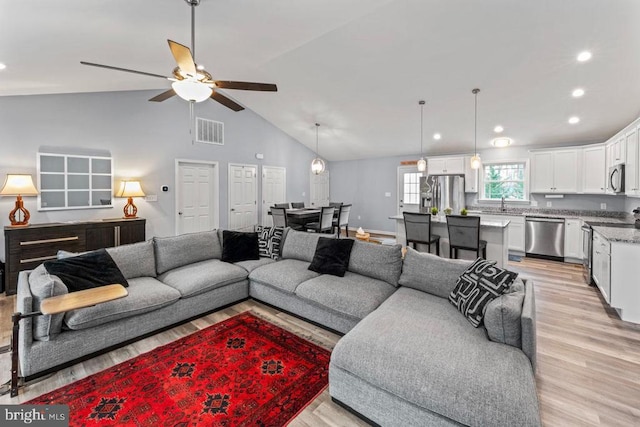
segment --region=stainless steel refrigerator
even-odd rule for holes
[[[441,213],[447,208],[452,208],[452,214],[459,214],[461,209],[465,207],[464,175],[431,175],[420,179],[421,203],[421,210],[426,211],[435,206]]]

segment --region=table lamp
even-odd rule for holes
[[[144,197],[145,194],[141,188],[140,181],[136,180],[124,180],[122,182],[120,190],[116,193],[115,197],[128,198],[128,201],[123,210],[124,214],[124,218],[130,219],[137,218],[137,208],[133,202],[133,197]]]
[[[37,196],[38,192],[33,183],[31,175],[27,174],[7,174],[7,176],[3,187],[0,191],[0,195],[5,196],[16,196],[15,208],[9,213],[9,218],[12,226],[25,226],[29,224],[30,214],[23,204],[22,196]]]

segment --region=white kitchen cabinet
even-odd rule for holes
[[[465,174],[464,157],[443,157],[427,158],[427,174],[433,174]]]
[[[532,164],[531,189],[531,193],[577,193],[578,189],[578,149],[566,149],[540,152],[532,152],[531,159]]]
[[[611,303],[611,267],[610,245],[609,241],[598,233],[594,231],[593,236],[593,246],[592,250],[593,254],[592,265],[592,272],[593,278],[602,295],[607,303]]]
[[[581,263],[582,261],[582,256],[583,244],[582,246],[583,235],[581,227],[583,222],[579,219],[565,219],[565,229],[564,244],[565,254],[564,252],[565,261]],[[570,260],[566,259],[570,257]]]
[[[591,194],[604,194],[605,192],[606,169],[605,146],[601,145],[596,146],[590,146],[582,149],[582,181],[581,192]]]
[[[626,134],[622,133],[614,137],[612,141],[607,144],[611,150],[608,167],[619,164],[625,162],[625,135]]]
[[[479,180],[479,169],[471,169],[471,156],[464,156],[465,181],[465,193],[476,193],[480,190],[478,188]]]
[[[633,128],[628,132],[626,133],[625,140],[626,158],[625,167],[625,195],[638,197],[640,194],[639,167],[638,166],[639,162],[638,143],[638,128]]]

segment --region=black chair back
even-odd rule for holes
[[[282,208],[289,209],[290,207],[289,203],[278,203],[274,204],[274,207],[278,208]]]
[[[477,251],[480,245],[480,216],[447,215],[447,224],[450,246],[452,247]]]
[[[432,239],[431,234],[431,215],[427,213],[423,213],[403,212],[403,213],[407,244],[412,243],[419,243],[426,244],[430,243]]]
[[[292,208],[295,209],[300,209],[305,208],[305,203],[303,202],[292,202],[291,205]]]
[[[285,208],[277,207],[271,207],[270,209],[274,227],[287,227],[287,221],[286,210]]]

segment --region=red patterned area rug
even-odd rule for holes
[[[330,352],[272,324],[245,312],[205,329],[27,402],[31,404],[66,404],[70,406],[70,426],[132,425],[185,427],[190,426],[284,426],[327,387]]]

